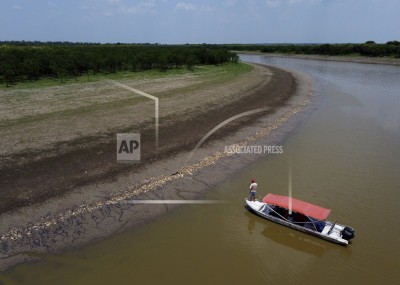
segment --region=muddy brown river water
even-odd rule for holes
[[[321,97],[320,107],[306,119],[282,142],[283,154],[270,155],[245,169],[226,183],[208,192],[205,199],[220,200],[221,203],[205,205],[186,205],[138,230],[117,235],[82,248],[55,255],[42,255],[40,262],[19,265],[0,275],[0,284],[230,284],[397,284],[400,277],[400,225],[398,221],[400,188],[400,68],[380,65],[331,62],[295,59],[271,58],[255,55],[241,55],[242,60],[279,66],[300,71],[310,75],[316,82],[316,91]],[[259,185],[258,196],[264,195],[270,192],[284,195],[288,193],[289,163],[292,167],[292,196],[332,209],[330,219],[353,226],[357,234],[351,245],[345,247],[324,241],[262,219],[248,212],[244,207],[243,199],[247,194],[247,185],[250,178],[257,178]]]

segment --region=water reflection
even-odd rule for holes
[[[248,219],[248,228],[249,234],[252,234],[255,230],[257,222],[262,225],[264,229],[260,233],[267,238],[275,243],[309,254],[320,257],[322,257],[327,249],[326,242],[299,232],[274,223],[270,221],[261,218],[250,212],[246,212],[245,215]]]
[[[328,248],[324,245],[325,241],[318,241],[317,238],[309,237],[305,234],[279,225],[266,225],[264,230],[260,233],[269,239],[275,242],[295,250],[315,256],[322,257],[327,249]]]
[[[254,218],[249,217],[248,222],[248,230],[249,234],[252,234],[254,232],[256,225],[256,219]]]

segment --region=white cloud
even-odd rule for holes
[[[270,7],[275,7],[273,8],[286,4],[302,4],[300,3],[308,4],[319,3],[322,1],[320,0],[266,0],[267,5]]]
[[[321,2],[321,0],[289,0],[288,3],[291,4],[306,3],[311,3],[309,4],[317,3]]]
[[[157,13],[156,8],[156,1],[154,0],[143,0],[133,5],[128,5],[124,4],[122,0],[106,0],[111,6],[112,4],[112,8],[106,10],[104,13],[105,16],[113,16],[117,14],[136,14],[140,13],[144,14],[146,13],[155,14]]]
[[[143,1],[138,4],[137,7],[141,8],[142,9],[152,9],[156,7],[155,1],[153,0],[146,0],[148,1]]]
[[[115,15],[115,13],[114,12],[110,10],[106,10],[103,14],[105,15],[103,16],[111,17]]]
[[[268,6],[270,7],[274,7],[274,8],[279,6],[281,3],[281,1],[279,0],[268,0],[266,1]]]
[[[107,3],[112,4],[120,4],[121,2],[121,0],[106,0]]]
[[[191,10],[195,10],[196,8],[196,6],[195,5],[191,3],[180,2],[176,4],[175,9],[180,9],[188,11]]]
[[[23,8],[22,6],[18,4],[14,4],[13,7],[13,9],[20,10]]]
[[[226,0],[226,4],[229,6],[233,6],[236,5],[237,1],[238,0]]]

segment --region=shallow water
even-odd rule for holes
[[[61,255],[44,255],[41,262],[20,265],[0,277],[6,284],[234,284],[258,282],[260,284],[397,284],[400,274],[398,263],[400,254],[400,224],[397,219],[400,179],[400,68],[388,66],[263,57],[254,55],[242,55],[243,60],[275,65],[298,70],[311,75],[318,83],[316,92],[322,94],[321,107],[305,120],[283,143],[284,154],[271,155],[255,163],[221,186],[208,192],[206,198],[227,201],[222,204],[185,206],[139,230],[122,234],[77,250],[67,252]],[[327,242],[264,220],[248,212],[243,206],[243,199],[247,194],[247,183],[250,178],[256,177],[259,183],[259,196],[271,192],[284,195],[288,192],[288,170],[289,162],[292,166],[293,196],[332,209],[331,219],[353,226],[356,230],[356,237],[350,246],[345,247]]]

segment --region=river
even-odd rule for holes
[[[0,278],[0,284],[116,284],[366,284],[397,284],[400,277],[400,224],[397,220],[398,206],[400,198],[400,68],[391,66],[270,57],[259,55],[241,55],[242,60],[298,70],[311,76],[316,82],[316,91],[321,97],[319,108],[304,120],[283,142],[283,154],[270,155],[247,168],[223,185],[208,192],[205,198],[226,201],[220,204],[182,206],[170,214],[137,230],[117,235],[82,248],[69,251],[59,255],[41,255],[42,261],[31,264],[22,264],[4,273]],[[292,171],[292,191],[294,197],[332,209],[331,219],[355,228],[356,236],[352,244],[346,247],[327,242],[259,218],[245,209],[243,199],[247,194],[247,185],[250,178],[258,178],[260,196],[269,192],[285,195],[288,191],[289,163]]]

